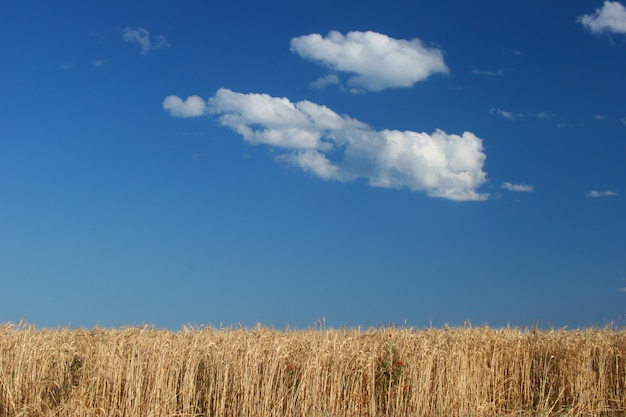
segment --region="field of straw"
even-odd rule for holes
[[[341,329],[277,330],[261,327],[250,329],[191,328],[176,332],[140,327],[86,330],[78,329],[36,329],[30,325],[0,324],[0,416],[234,416],[276,417],[387,416],[611,416],[626,415],[626,331],[616,329],[552,330],[475,328],[411,329],[393,327],[364,330]]]

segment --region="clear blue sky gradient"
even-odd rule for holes
[[[142,325],[177,329],[186,324],[308,327],[324,317],[329,326],[427,325],[533,325],[584,327],[626,319],[626,28],[601,26],[602,8],[622,5],[597,1],[334,1],[158,1],[4,1],[0,10],[0,322],[24,320],[41,327]],[[246,141],[213,110],[196,117],[173,117],[162,104],[167,96],[200,96],[208,108],[220,87],[239,93],[285,98],[294,103],[306,100],[366,124],[372,132],[391,130],[462,135],[468,131],[482,140],[486,180],[473,188],[486,198],[480,201],[459,201],[433,196],[429,189],[375,187],[367,177],[342,181],[326,179],[284,161],[284,148]],[[395,40],[420,40],[425,47],[441,51],[448,73],[435,73],[406,87],[350,91],[349,73],[301,56],[290,47],[293,38],[314,34],[326,37],[332,32],[375,32]],[[337,83],[315,88],[315,81],[330,74]]]

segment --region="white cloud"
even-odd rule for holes
[[[61,69],[66,70],[72,69],[74,68],[74,64],[68,63],[64,63],[60,65],[60,67]]]
[[[292,153],[284,154],[279,155],[278,159],[299,167],[303,170],[319,177],[325,180],[348,181],[354,180],[356,177],[348,173],[341,170],[340,166],[332,162],[323,154],[316,150],[306,150]]]
[[[167,49],[170,45],[163,35],[151,36],[149,32],[146,29],[138,27],[133,28],[131,27],[127,27],[122,30],[122,34],[125,41],[137,44],[141,47],[141,53],[146,54],[153,49]]]
[[[103,67],[105,65],[105,61],[101,59],[95,59],[91,61],[91,64],[95,67]]]
[[[603,7],[595,10],[594,14],[585,15],[578,17],[577,21],[580,23],[593,33],[599,34],[604,32],[621,33],[626,33],[626,8],[618,2],[605,1]]]
[[[525,113],[520,113],[508,111],[503,110],[499,108],[490,108],[490,114],[499,116],[509,120],[514,120],[519,119],[525,117],[540,119],[545,119],[545,120],[553,118],[549,113],[544,111],[540,112],[533,113],[529,112]]]
[[[389,188],[408,188],[414,191],[422,190],[427,191],[429,195],[457,200],[481,200],[486,198],[487,194],[480,194],[475,191],[486,179],[486,173],[482,170],[486,156],[483,152],[482,140],[470,132],[464,132],[461,136],[438,130],[431,134],[408,131],[385,130],[381,132],[372,132],[372,138],[356,142],[346,149],[346,155],[355,162],[360,164],[365,162],[363,177],[368,177],[371,185]]]
[[[491,108],[489,112],[493,115],[497,115],[509,120],[514,120],[522,117],[524,115],[520,113],[515,113],[507,111],[497,108]]]
[[[324,137],[324,133],[354,128],[365,129],[366,125],[358,121],[337,114],[328,108],[308,101],[293,103],[288,98],[279,98],[264,94],[241,94],[223,88],[218,90],[214,97],[209,100],[210,112],[222,114],[219,121],[243,136],[246,141],[255,144],[265,144],[287,149],[297,150],[312,149],[328,149],[333,146],[329,139]]]
[[[622,124],[626,125],[626,117],[624,117],[622,118],[621,119]]]
[[[435,73],[446,73],[450,71],[444,62],[442,50],[425,47],[419,39],[407,40],[394,39],[386,35],[370,31],[366,32],[349,32],[346,36],[336,31],[331,31],[326,37],[316,34],[305,35],[291,39],[291,50],[305,59],[320,63],[336,71],[354,74],[348,81],[348,85],[357,89],[362,89],[370,91],[378,91],[388,88],[409,87]]]
[[[288,163],[322,179],[345,182],[361,178],[366,180],[371,186],[389,188],[405,188],[415,191],[425,191],[431,196],[447,198],[453,200],[484,200],[489,196],[476,190],[487,180],[483,168],[486,156],[483,150],[482,140],[469,131],[457,136],[438,130],[431,134],[408,131],[387,130],[376,131],[364,123],[344,115],[340,115],[327,107],[307,101],[293,102],[286,98],[273,97],[266,94],[244,94],[221,88],[208,101],[208,111],[218,115],[221,124],[242,135],[244,140],[252,144],[264,144],[277,148],[277,160]],[[168,109],[171,115],[175,115],[171,108],[180,109],[185,102],[174,95],[165,99],[172,105]]]
[[[478,75],[495,76],[503,76],[504,74],[502,70],[494,71],[487,71],[483,70],[473,69],[472,72],[472,74]]]
[[[329,85],[336,85],[340,84],[340,80],[337,74],[329,74],[327,75],[319,78],[311,83],[311,87],[318,89],[322,89],[328,86]]]
[[[516,184],[509,182],[504,182],[501,187],[511,191],[520,192],[533,192],[534,190],[534,186],[525,184]]]
[[[602,191],[593,190],[586,193],[584,194],[588,197],[593,198],[597,198],[615,196],[618,194],[612,190]]]
[[[200,97],[196,95],[190,96],[184,102],[181,98],[171,95],[164,99],[162,104],[164,109],[169,111],[170,115],[176,117],[183,117],[183,118],[200,116],[207,113],[207,106],[204,100]]]

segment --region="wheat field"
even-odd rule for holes
[[[186,328],[177,332],[144,327],[77,329],[38,329],[31,325],[6,324],[0,326],[0,416],[225,416],[299,416],[434,416],[616,416],[626,414],[626,332],[618,329],[550,330],[515,328],[466,327],[434,329],[383,328],[369,329],[326,329],[321,326],[306,330],[277,330],[260,326],[249,329]]]

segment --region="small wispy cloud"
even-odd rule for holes
[[[364,32],[354,31],[344,35],[337,31],[331,31],[326,37],[316,33],[293,38],[291,42],[291,51],[303,58],[322,65],[333,71],[352,74],[347,82],[350,91],[356,92],[369,91],[379,91],[389,88],[410,87],[436,73],[448,73],[449,69],[444,62],[443,53],[440,49],[425,46],[420,39],[405,40],[392,38],[384,34],[371,31]],[[322,83],[333,80],[332,78],[322,78]]]
[[[139,27],[127,27],[122,30],[123,39],[127,42],[136,44],[140,46],[142,56],[154,49],[167,49],[170,45],[163,35],[151,35],[146,29]]]
[[[607,117],[601,114],[597,114],[593,116],[594,120],[599,120],[597,121],[603,120],[607,119],[605,118]]]
[[[91,61],[91,64],[95,67],[100,68],[98,67],[102,67],[105,65],[105,61],[101,59],[95,59]]]
[[[617,291],[622,292],[626,292],[626,287],[620,287],[622,288],[617,288]]]
[[[506,119],[511,120],[515,120],[524,116],[522,113],[516,113],[508,111],[503,110],[499,108],[491,108],[490,110],[490,114],[500,116]]]
[[[490,110],[490,114],[502,117],[509,120],[516,120],[525,117],[533,118],[538,119],[551,119],[553,116],[546,112],[545,111],[532,113],[533,112],[524,113],[508,111],[498,108],[493,108],[493,106]]]
[[[585,196],[591,198],[598,198],[615,196],[618,194],[615,192],[610,190],[604,191],[603,191],[592,190],[585,193]]]
[[[621,123],[625,125],[626,127],[626,117],[622,117],[624,118],[621,118]]]
[[[62,63],[60,66],[60,68],[64,70],[68,70],[74,68],[74,64],[68,63]]]
[[[607,32],[609,33],[626,34],[626,9],[623,5],[616,1],[605,1],[603,7],[596,9],[594,13],[581,16],[577,18],[577,22],[581,24],[592,33],[599,34]]]
[[[321,77],[314,81],[310,84],[311,87],[317,89],[322,89],[330,85],[338,85],[340,84],[340,80],[337,74],[328,74],[328,75]]]
[[[495,76],[503,76],[504,74],[502,70],[492,71],[481,70],[477,69],[473,69],[471,72],[471,73],[476,75]]]
[[[521,192],[533,192],[534,190],[534,186],[525,184],[517,184],[509,182],[504,182],[501,187],[510,191]]]

